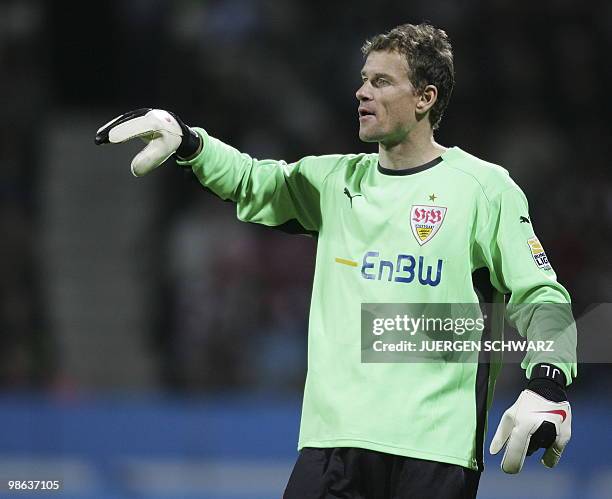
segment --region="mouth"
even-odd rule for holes
[[[358,111],[359,119],[360,121],[369,117],[376,117],[375,113],[367,109],[363,108],[359,108]]]

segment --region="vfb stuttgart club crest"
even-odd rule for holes
[[[434,237],[442,225],[447,209],[446,207],[419,205],[413,205],[411,211],[411,215],[410,219],[412,231],[419,245],[423,245]]]

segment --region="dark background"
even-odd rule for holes
[[[0,1],[0,90],[3,118],[0,123],[0,383],[6,396],[5,411],[46,411],[49,398],[54,405],[117,396],[123,401],[152,396],[180,400],[221,400],[219,410],[227,410],[226,400],[286,411],[290,437],[269,433],[292,451],[305,370],[306,332],[315,247],[312,239],[290,236],[235,221],[235,208],[204,191],[191,174],[168,164],[144,179],[131,178],[128,164],[138,145],[97,148],[92,144],[96,129],[118,114],[141,106],[167,109],[254,157],[293,161],[305,155],[376,151],[376,145],[359,143],[355,92],[360,84],[361,45],[366,38],[405,22],[429,21],[447,31],[455,51],[456,87],[436,137],[442,145],[454,145],[507,168],[529,198],[531,219],[561,282],[568,288],[580,313],[594,304],[612,301],[611,267],[612,177],[609,172],[609,103],[612,6],[605,2],[540,1],[535,5],[512,1],[417,2],[282,2],[266,0],[194,1],[133,0],[98,2]],[[592,418],[601,399],[611,396],[609,366],[584,364],[570,394]],[[519,366],[509,365],[502,374],[499,403],[511,402],[525,383]],[[5,455],[38,455],[42,450],[13,444],[4,448]],[[601,339],[609,342],[609,322],[603,322]],[[148,414],[168,407],[155,401]],[[57,441],[49,442],[45,452],[55,453]]]

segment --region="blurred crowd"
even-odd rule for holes
[[[357,139],[356,92],[362,60],[360,46],[366,38],[402,23],[427,20],[448,32],[455,52],[456,88],[436,138],[444,145],[455,145],[508,169],[528,196],[533,224],[561,281],[579,303],[612,302],[612,177],[608,171],[609,125],[607,91],[612,82],[606,55],[612,47],[612,4],[601,2],[587,9],[574,2],[546,0],[528,6],[508,0],[382,2],[280,2],[273,0],[114,0],[93,9],[80,3],[34,0],[6,0],[0,3],[0,89],[3,101],[0,129],[0,264],[0,384],[6,387],[43,387],[52,383],[59,361],[37,270],[45,256],[39,249],[40,217],[38,172],[44,167],[39,134],[60,113],[100,111],[106,119],[132,108],[151,106],[174,110],[189,124],[206,127],[210,133],[255,157],[294,160],[308,154],[342,153],[375,150]],[[155,231],[158,246],[165,248],[158,294],[165,305],[159,327],[150,333],[159,355],[159,385],[187,391],[237,389],[299,392],[305,375],[306,331],[316,242],[236,222],[234,208],[206,193],[188,173],[164,172],[166,183],[159,195],[166,210]]]

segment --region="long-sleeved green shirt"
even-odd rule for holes
[[[306,157],[294,163],[271,160],[258,161],[198,129],[205,142],[201,154],[182,165],[191,166],[199,181],[222,199],[236,202],[239,220],[273,226],[293,225],[317,235],[317,256],[309,320],[308,366],[298,447],[355,447],[454,464],[474,469],[481,467],[486,408],[490,404],[495,369],[483,371],[477,363],[361,363],[360,311],[362,303],[478,303],[472,280],[473,271],[484,267],[489,270],[491,283],[498,293],[509,294],[508,318],[529,338],[532,318],[521,312],[522,303],[570,303],[567,291],[560,285],[530,224],[526,197],[503,168],[481,160],[456,147],[448,149],[436,163],[394,173],[378,166],[378,154],[355,154]],[[547,333],[575,353],[576,332],[572,327]],[[575,359],[546,357],[561,368],[569,381],[576,372]],[[542,359],[537,352],[528,352],[522,366],[528,370]]]

